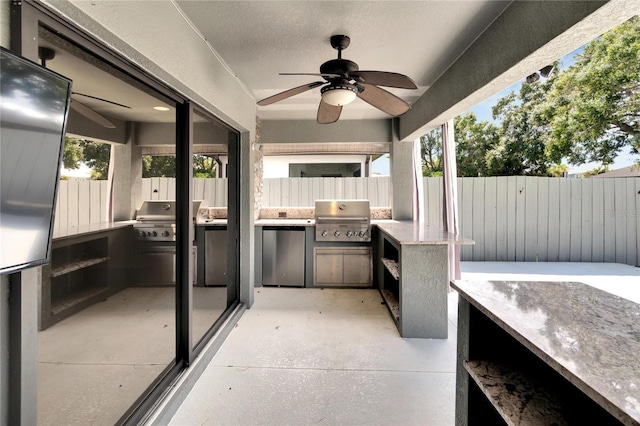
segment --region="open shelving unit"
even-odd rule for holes
[[[468,355],[458,353],[458,392],[456,406],[456,424],[474,425],[487,424],[498,425],[535,424],[573,425],[583,424],[616,425],[623,424],[596,402],[555,370],[544,360],[533,353],[514,337],[464,299],[458,303],[469,313],[459,319],[459,330],[466,330],[467,336],[457,342],[459,346],[467,349]]]
[[[126,228],[87,234],[54,240],[52,248],[51,262],[43,267],[40,301],[39,329],[43,330],[93,304],[105,299],[126,284],[123,275],[127,269],[124,265],[132,257],[127,253],[128,242],[131,237],[131,230]]]

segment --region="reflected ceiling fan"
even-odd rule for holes
[[[360,71],[358,66],[355,62],[342,58],[342,51],[350,45],[350,38],[345,35],[335,35],[330,38],[331,46],[338,51],[338,58],[324,63],[320,66],[320,73],[280,73],[280,75],[305,75],[322,77],[326,81],[317,81],[293,88],[261,100],[256,103],[263,106],[272,104],[320,86],[324,86],[320,89],[322,95],[317,116],[318,123],[323,124],[336,122],[339,118],[343,107],[353,101],[357,97],[386,113],[396,117],[408,111],[410,107],[405,101],[379,86],[409,89],[417,89],[416,85],[410,78],[403,74],[380,71]]]
[[[106,128],[116,128],[115,124],[101,114],[74,98],[74,96],[79,96],[92,99],[129,109],[131,109],[131,107],[111,101],[93,96],[76,92],[72,92],[70,107],[80,114],[99,125],[100,125]],[[55,58],[55,52],[53,49],[46,47],[38,47],[38,53],[43,67],[46,67],[46,61]]]

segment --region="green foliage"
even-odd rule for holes
[[[492,176],[488,161],[488,155],[497,145],[499,136],[498,129],[494,124],[483,121],[478,123],[476,115],[472,113],[468,113],[457,117],[454,121],[454,126],[456,146],[456,155],[458,176],[472,177],[483,176]]]
[[[594,161],[602,164],[592,174],[602,173],[626,147],[634,154],[640,153],[640,17],[636,16],[586,45],[574,64],[563,71],[558,71],[558,63],[553,64],[554,70],[549,77],[532,84],[523,84],[518,92],[512,92],[500,99],[493,108],[493,118],[500,123],[499,127],[487,122],[478,122],[474,114],[465,114],[454,119],[458,176],[536,175],[562,176],[567,169],[563,161],[576,165]],[[423,174],[428,175],[442,169],[442,164],[433,160],[441,157],[441,137],[433,133],[422,138]]]
[[[437,128],[424,135],[420,139],[422,163],[422,172],[423,176],[442,176],[442,162],[443,158],[442,141],[442,134],[441,129]]]
[[[108,179],[108,171],[110,158],[111,148],[110,144],[96,142],[68,137],[65,137],[65,144],[63,152],[63,166],[68,169],[78,169],[82,162],[92,169],[91,174],[91,178],[95,180],[104,180]]]
[[[548,149],[552,158],[557,161],[564,156],[573,164],[581,164],[591,161],[597,161],[604,165],[611,164],[619,153],[627,146],[633,154],[640,151],[640,18],[637,16],[618,26],[586,45],[584,50],[573,65],[559,75],[557,81],[549,95],[546,113],[550,120],[551,134]]]
[[[175,156],[152,156],[148,155],[143,157],[143,178],[154,177],[176,177],[176,160]],[[217,164],[214,157],[197,154],[193,158],[193,176],[197,178],[216,178]]]
[[[143,178],[156,177],[176,177],[176,160],[175,156],[155,156],[147,155],[142,158],[143,167],[142,176]]]

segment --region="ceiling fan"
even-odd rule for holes
[[[380,71],[360,71],[358,66],[355,62],[342,58],[342,51],[350,45],[350,38],[345,35],[335,35],[330,38],[331,46],[338,51],[338,58],[324,63],[320,66],[320,73],[280,73],[280,75],[306,75],[323,77],[325,81],[317,81],[293,88],[261,100],[256,103],[263,106],[272,104],[320,86],[324,86],[320,89],[322,95],[317,116],[318,123],[323,124],[336,122],[339,118],[343,107],[353,101],[357,97],[386,113],[394,116],[398,116],[408,111],[410,107],[404,100],[377,86],[382,86],[407,89],[417,89],[416,85],[410,78],[403,74]]]
[[[116,128],[115,124],[101,114],[74,98],[73,96],[80,96],[93,99],[130,109],[131,107],[111,101],[93,96],[76,92],[72,92],[70,107],[80,114],[84,116],[97,124],[107,128]],[[53,49],[46,47],[38,47],[38,53],[43,67],[46,67],[46,61],[55,58],[55,52]]]

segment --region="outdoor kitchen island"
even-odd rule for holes
[[[385,301],[401,335],[406,338],[439,338],[444,339],[448,338],[447,297],[449,284],[448,273],[448,246],[454,244],[460,245],[473,244],[471,240],[416,221],[381,221],[375,225],[376,257],[377,279],[378,287]]]
[[[456,402],[456,425],[489,424],[581,424],[606,425],[615,424],[640,425],[640,324],[640,305],[591,286],[574,282],[481,281],[475,282],[457,281],[451,285],[459,292],[458,319]]]

